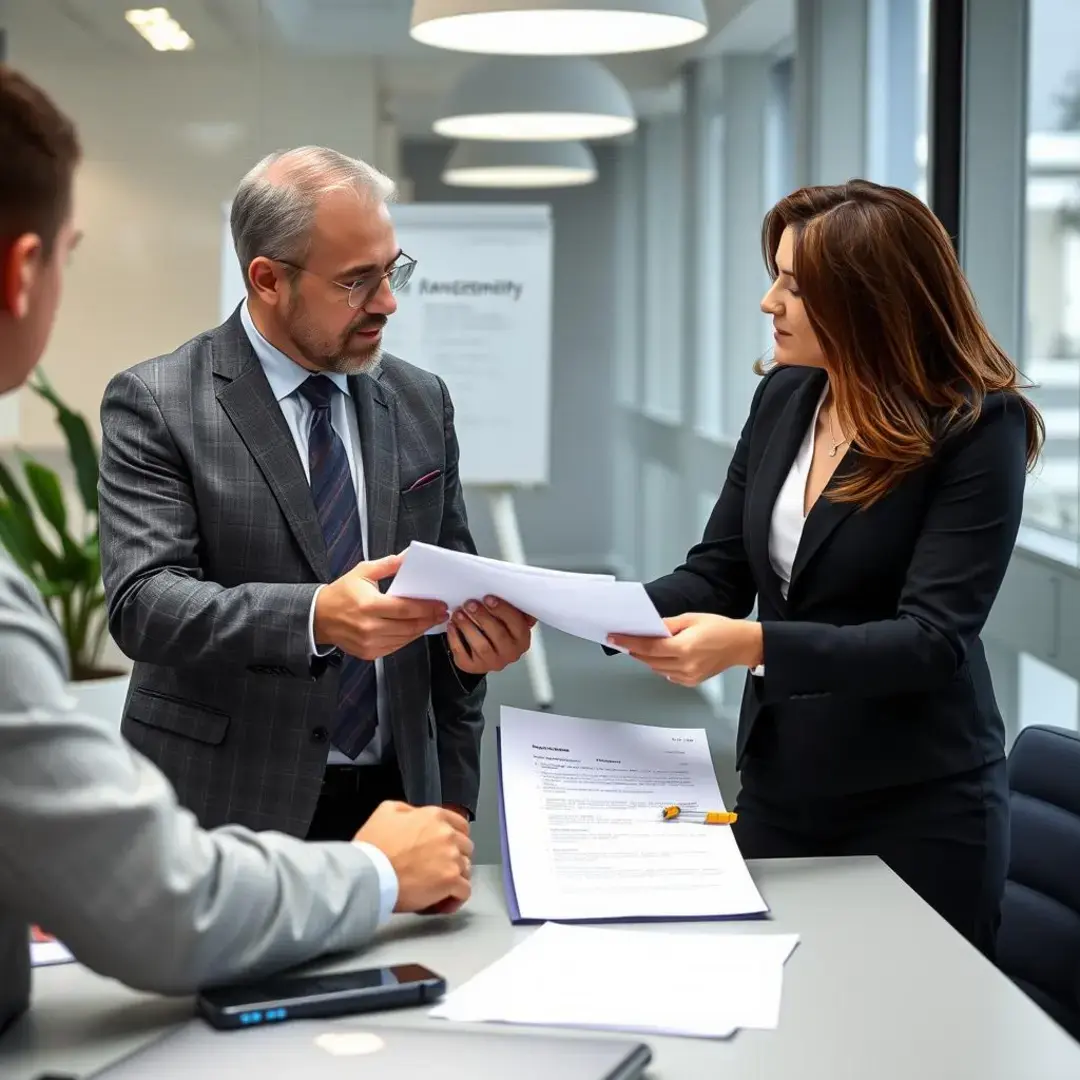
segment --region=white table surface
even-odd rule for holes
[[[676,931],[724,933],[794,931],[802,941],[786,966],[780,1027],[774,1031],[743,1031],[726,1041],[647,1037],[654,1051],[653,1080],[938,1080],[1079,1080],[1080,1046],[947,925],[876,858],[752,861],[750,869],[773,914],[769,921],[676,924]],[[191,1000],[166,1000],[131,992],[78,966],[70,965],[36,970],[33,1010],[0,1040],[0,1076],[5,1080],[30,1080],[45,1072],[83,1077],[191,1016]],[[478,867],[473,900],[465,911],[451,918],[395,917],[366,952],[331,966],[339,968],[419,961],[444,975],[452,988],[462,983],[531,931],[508,923],[496,867]],[[446,1024],[417,1009],[371,1016],[371,1025]]]

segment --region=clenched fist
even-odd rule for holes
[[[354,840],[373,844],[387,856],[398,878],[398,897],[395,911],[444,913],[456,910],[471,896],[471,857],[474,845],[469,836],[468,822],[458,814],[441,807],[428,806],[415,808],[399,802],[388,801],[380,805],[357,834]]]

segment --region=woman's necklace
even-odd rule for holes
[[[834,430],[833,423],[834,415],[831,410],[828,415],[828,436],[832,446],[829,452],[830,458],[835,458],[841,446],[843,446],[848,442],[848,438],[841,438],[837,440],[834,435]]]

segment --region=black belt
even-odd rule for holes
[[[323,788],[330,787],[360,790],[380,782],[395,781],[400,784],[400,770],[396,760],[386,762],[369,764],[341,763],[331,763],[326,766],[323,779]]]

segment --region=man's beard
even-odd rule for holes
[[[285,330],[304,359],[316,370],[349,376],[367,372],[376,367],[382,358],[381,338],[372,343],[356,336],[358,330],[372,330],[386,325],[386,315],[360,315],[349,327],[343,336],[335,341],[311,322],[300,296],[295,296],[286,314]]]

